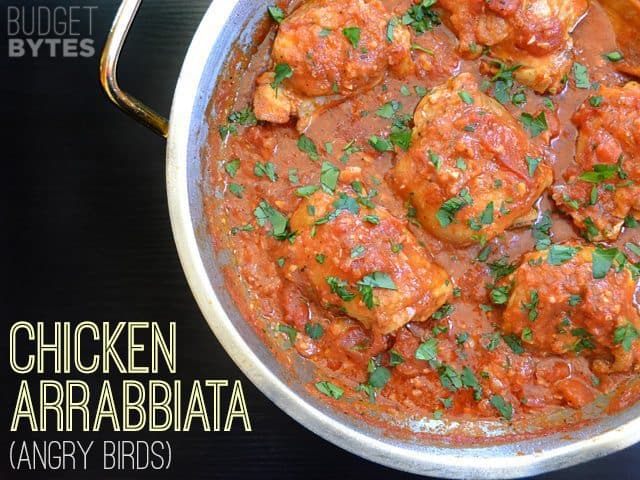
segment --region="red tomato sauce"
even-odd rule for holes
[[[210,231],[218,253],[225,252],[232,261],[224,268],[227,286],[242,314],[285,364],[292,365],[291,355],[300,355],[316,366],[316,378],[308,388],[339,409],[376,422],[370,411],[384,411],[399,420],[405,418],[530,421],[540,419],[563,408],[575,409],[574,422],[581,420],[579,409],[603,394],[614,394],[609,413],[633,404],[639,396],[637,387],[625,393],[625,385],[637,375],[633,367],[620,372],[600,367],[585,351],[561,354],[530,347],[521,328],[515,349],[501,328],[506,305],[492,301],[496,267],[519,263],[524,255],[537,249],[531,225],[505,230],[490,240],[457,247],[422,228],[409,204],[390,184],[390,171],[403,151],[378,152],[368,140],[373,136],[387,137],[391,121],[376,113],[383,105],[397,101],[397,114],[412,115],[425,92],[466,71],[480,84],[488,82],[489,97],[495,85],[486,69],[486,57],[464,59],[457,51],[457,39],[447,22],[419,36],[412,32],[415,72],[400,77],[388,74],[377,86],[324,106],[303,133],[313,146],[301,145],[295,118],[284,124],[229,119],[230,114],[251,108],[257,77],[272,68],[270,54],[278,27],[267,21],[255,35],[255,43],[249,52],[235,52],[218,82],[212,101],[207,173],[214,193],[207,201]],[[340,170],[341,181],[351,175],[376,193],[372,201],[403,226],[427,252],[427,259],[447,272],[451,283],[448,302],[428,319],[406,323],[390,332],[371,327],[384,316],[378,314],[358,322],[353,304],[333,305],[325,299],[334,298],[339,287],[324,285],[325,291],[302,288],[295,275],[333,276],[347,282],[341,298],[360,294],[358,280],[377,265],[390,265],[401,247],[376,238],[354,243],[349,253],[333,249],[335,236],[359,231],[363,222],[342,225],[319,237],[326,247],[311,251],[303,261],[291,254],[297,241],[288,229],[277,239],[276,222],[289,220],[304,207],[314,209],[313,193],[301,197],[298,188],[320,184],[322,162],[329,162]],[[598,90],[577,88],[570,73],[560,94],[543,96],[516,82],[513,92],[521,92],[526,100],[504,105],[513,117],[545,111],[549,131],[531,140],[531,146],[545,155],[557,182],[574,162],[577,132],[571,116]],[[630,78],[617,71],[601,54],[617,50],[614,31],[603,9],[594,3],[573,34],[574,61],[586,66],[590,82],[622,87]],[[557,208],[547,188],[537,203],[539,223],[541,213],[549,211],[551,243],[586,242],[570,217]],[[624,228],[618,239],[607,241],[606,248],[618,248],[634,263],[639,259],[626,245],[640,243],[640,228]],[[352,278],[337,276],[344,264],[358,258],[360,249],[375,250],[363,271]],[[380,223],[376,235],[402,235],[396,223]],[[401,16],[411,5],[410,0],[382,2]],[[566,277],[544,289],[545,296],[558,294],[571,279]],[[500,140],[494,128],[479,130],[487,144]],[[382,299],[393,291],[373,290]],[[397,278],[420,283],[408,274]],[[517,175],[526,176],[526,168],[519,168]],[[358,196],[349,188],[347,195]]]

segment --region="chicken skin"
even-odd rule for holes
[[[290,259],[284,275],[299,286],[301,290],[324,306],[342,311],[376,333],[389,334],[409,322],[426,320],[452,296],[453,286],[446,272],[430,260],[425,250],[402,221],[394,217],[385,208],[370,204],[369,195],[359,181],[352,187],[343,186],[333,195],[320,190],[303,201],[291,217],[290,225],[297,237],[290,247]]]
[[[479,90],[476,82],[470,74],[462,74],[433,89],[419,104],[415,113],[412,143],[407,152],[401,153],[387,179],[400,195],[415,207],[418,220],[424,228],[437,237],[458,246],[468,245],[481,239],[489,240],[511,227],[531,212],[534,203],[551,183],[553,174],[540,146],[532,141],[521,125],[497,102]]]
[[[410,34],[407,27],[400,24],[388,27],[394,15],[378,0],[312,0],[303,4],[281,23],[272,49],[273,70],[258,77],[254,101],[254,108],[257,119],[275,123],[287,123],[292,116],[300,118],[303,125],[316,110],[379,84],[389,69],[398,76],[413,71]]]
[[[521,338],[524,346],[540,353],[568,356],[583,356],[594,361],[594,370],[604,373],[629,371],[640,361],[640,343],[637,339],[640,326],[640,315],[634,302],[637,269],[629,264],[623,253],[613,249],[607,249],[573,242],[565,244],[553,245],[549,249],[525,255],[521,264],[513,274],[502,281],[503,287],[511,291],[501,323],[503,331]]]
[[[640,220],[640,129],[640,83],[630,82],[623,87],[602,87],[581,106],[573,116],[573,121],[579,131],[576,148],[575,163],[568,168],[564,175],[565,181],[553,187],[553,198],[560,209],[571,216],[576,226],[582,231],[585,238],[592,241],[613,240],[617,238],[626,219]]]
[[[572,61],[571,49],[573,45],[571,33],[588,8],[588,2],[584,0],[439,0],[439,4],[449,13],[449,23],[459,39],[459,51],[464,55],[471,57],[478,57],[485,47],[489,47],[489,56],[508,64],[521,66],[513,73],[516,79],[539,93],[558,93],[562,88],[562,78],[569,71]]]

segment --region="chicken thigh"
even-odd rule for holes
[[[637,340],[640,317],[634,299],[637,282],[637,269],[630,265],[621,251],[573,243],[553,245],[547,250],[526,254],[521,264],[513,274],[502,281],[503,286],[511,290],[502,321],[502,330],[521,338],[524,345],[540,353],[570,356],[580,355],[594,360],[594,370],[602,373],[628,371],[640,361],[640,344]]]
[[[410,34],[408,28],[400,24],[389,26],[394,15],[378,0],[312,0],[303,4],[281,22],[272,50],[273,70],[258,77],[254,101],[255,114],[258,119],[275,123],[287,123],[292,116],[298,117],[304,125],[316,109],[372,87],[380,83],[388,69],[399,75],[413,71]]]
[[[489,47],[489,56],[508,64],[521,66],[513,73],[516,79],[539,93],[549,92],[553,94],[558,93],[562,88],[562,77],[569,72],[572,61],[571,49],[573,45],[571,33],[588,8],[588,2],[584,0],[439,0],[439,4],[449,13],[449,23],[459,39],[459,49],[462,54],[472,57],[478,57],[485,47]]]
[[[479,90],[476,82],[470,74],[462,74],[433,89],[419,104],[415,113],[412,143],[407,152],[400,154],[388,178],[398,193],[415,207],[418,219],[424,228],[437,237],[457,245],[467,245],[479,240],[489,240],[515,224],[520,218],[530,213],[534,203],[552,182],[552,171],[540,146],[532,141],[521,125],[497,102]]]
[[[616,240],[624,223],[640,219],[640,132],[640,83],[630,82],[623,87],[602,87],[581,106],[573,116],[573,121],[579,130],[574,164],[564,173],[565,181],[553,187],[553,198],[560,209],[571,216],[576,226],[581,229],[585,238],[593,241]]]
[[[318,191],[303,201],[291,217],[291,229],[296,232],[296,239],[290,246],[290,259],[284,275],[301,287],[303,291],[326,307],[337,309],[358,320],[366,327],[383,334],[391,333],[408,322],[426,320],[452,296],[453,286],[446,272],[429,258],[428,254],[402,221],[394,217],[385,208],[371,204],[370,194],[359,181],[350,186],[343,186],[333,195],[325,191]]]

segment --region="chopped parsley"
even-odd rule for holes
[[[542,160],[542,157],[534,158],[533,158],[526,154],[525,159],[528,165],[528,172],[530,177],[533,177],[539,164]]]
[[[307,322],[305,325],[305,333],[311,338],[315,340],[321,338],[324,333],[324,329],[319,323],[315,323]]]
[[[412,138],[412,134],[411,130],[402,130],[400,131],[396,131],[391,133],[389,137],[390,142],[395,145],[402,149],[403,151],[407,151],[410,147]]]
[[[436,336],[440,335],[441,333],[445,333],[448,331],[448,327],[447,326],[437,325],[432,328],[433,335]]]
[[[590,241],[599,236],[600,234],[599,230],[598,230],[593,221],[590,217],[587,217],[584,221],[585,227],[586,225],[586,230],[582,232],[583,236],[588,240]]]
[[[491,404],[507,421],[511,420],[513,413],[513,409],[512,405],[506,402],[502,396],[498,395],[492,395],[489,400]]]
[[[458,92],[459,97],[461,98],[464,103],[469,104],[473,104],[474,102],[473,98],[468,92],[464,91],[459,91],[461,92]]]
[[[439,308],[436,312],[432,314],[432,318],[436,320],[440,320],[446,317],[451,315],[455,310],[455,307],[449,303],[445,303],[442,307]]]
[[[596,107],[596,108],[601,106],[603,98],[601,95],[596,95],[598,96],[592,96],[589,98],[589,102],[592,107]]]
[[[283,81],[292,77],[293,75],[293,70],[288,64],[284,63],[280,63],[275,66],[274,70],[275,74],[274,79],[271,85],[272,88],[277,91],[279,87]]]
[[[369,377],[369,385],[375,388],[382,389],[388,382],[390,378],[391,374],[389,370],[383,367],[376,367],[371,373]]]
[[[570,306],[575,306],[579,304],[582,300],[582,297],[579,295],[573,294],[569,296],[569,302],[568,302]]]
[[[579,177],[580,180],[591,183],[601,183],[607,180],[613,179],[617,176],[621,179],[626,179],[627,175],[622,168],[622,162],[623,158],[622,155],[616,164],[597,164],[593,165],[592,170],[587,172],[582,173]]]
[[[354,198],[349,196],[342,192],[338,192],[338,198],[332,204],[336,211],[328,213],[327,221],[334,219],[337,215],[343,211],[348,211],[354,215],[357,215],[360,211],[360,207],[357,200]]]
[[[606,249],[598,245],[592,255],[592,259],[593,279],[600,279],[604,278],[613,265],[614,260],[618,257],[619,251],[615,248]]]
[[[618,62],[623,60],[624,58],[623,54],[618,51],[612,51],[602,55],[604,58],[611,62]]]
[[[456,371],[452,367],[443,364],[437,368],[441,384],[445,389],[455,392],[463,386],[462,380]]]
[[[303,134],[298,138],[297,145],[300,151],[307,153],[312,160],[318,160],[319,154],[317,148],[314,142],[310,138]]]
[[[640,225],[640,221],[639,223],[632,215],[628,215],[624,220],[624,226],[628,228],[638,228]]]
[[[618,170],[617,165],[596,164],[593,167],[592,171],[585,172],[580,175],[578,179],[591,183],[600,183],[607,180],[611,179],[615,177]]]
[[[232,178],[234,178],[238,171],[240,167],[240,161],[239,157],[225,163],[224,168],[228,175]]]
[[[337,277],[332,276],[330,277],[326,277],[325,280],[329,286],[331,292],[339,296],[343,301],[347,302],[352,300],[355,298],[356,294],[352,292],[348,289],[348,283],[341,280]]]
[[[416,44],[412,44],[411,47],[412,50],[415,50],[423,52],[429,55],[434,56],[435,54],[435,52],[420,45]]]
[[[229,192],[233,194],[235,196],[239,198],[243,198],[243,194],[245,187],[236,183],[230,183],[229,186]]]
[[[482,397],[482,387],[479,383],[473,371],[469,367],[465,366],[461,372],[460,378],[464,387],[473,389],[474,393],[474,400],[479,401]]]
[[[530,321],[535,321],[538,316],[539,294],[537,290],[530,290],[530,302],[528,303],[522,302],[522,312],[528,312],[528,317]]]
[[[640,334],[634,325],[628,321],[625,325],[617,328],[614,332],[614,343],[622,345],[623,349],[628,352],[632,351],[631,350],[632,344],[636,339],[640,337]]]
[[[579,247],[574,247],[562,245],[552,245],[548,253],[547,260],[548,264],[556,266],[561,265],[573,259],[576,254],[580,249]]]
[[[277,181],[278,177],[275,169],[275,165],[270,162],[264,163],[257,161],[254,167],[254,174],[258,177],[266,177],[273,182]]]
[[[436,0],[423,0],[419,3],[416,3],[411,6],[402,17],[402,24],[405,25],[411,26],[417,34],[421,34],[427,31],[431,31],[436,26],[441,24],[441,21],[436,12],[430,8],[435,5]]]
[[[245,109],[233,112],[227,117],[229,123],[225,125],[219,125],[218,128],[220,135],[223,140],[230,134],[237,135],[238,131],[237,125],[248,126],[257,125],[257,120],[251,107],[246,107]]]
[[[501,338],[501,336],[499,332],[494,332],[491,336],[489,343],[484,347],[489,351],[494,351],[498,346],[500,342]]]
[[[386,103],[376,110],[376,115],[382,118],[389,119],[393,118],[396,112],[402,109],[402,104],[394,100]]]
[[[543,103],[545,106],[547,108],[552,111],[555,111],[555,106],[552,100],[547,97],[544,97],[543,99]]]
[[[400,252],[404,247],[403,243],[397,243],[391,242],[391,251],[396,254]]]
[[[277,327],[277,331],[282,332],[286,334],[289,340],[290,346],[294,346],[297,335],[297,331],[293,328],[287,325],[279,324]]]
[[[421,98],[425,97],[427,95],[428,91],[425,87],[419,86],[415,86],[414,89],[416,93],[417,96]]]
[[[437,357],[438,351],[438,340],[434,338],[430,338],[419,345],[414,355],[417,360],[431,361],[435,361]]]
[[[389,360],[389,366],[394,367],[402,364],[406,362],[404,358],[401,354],[396,351],[392,349],[389,353],[390,357]]]
[[[365,384],[360,384],[356,387],[356,391],[364,391],[369,397],[370,402],[374,403],[377,392],[383,388],[388,382],[391,376],[391,372],[386,368],[379,366],[371,359],[368,366],[369,376],[368,382]]]
[[[362,148],[356,145],[355,144],[355,140],[352,140],[346,144],[341,151],[345,152],[341,155],[340,160],[342,163],[346,163],[348,160],[350,155],[351,155],[362,150]]]
[[[317,390],[326,395],[335,399],[339,399],[343,396],[344,390],[330,382],[326,381],[322,381],[315,384]]]
[[[497,305],[503,305],[507,303],[509,298],[510,293],[513,285],[511,284],[501,286],[499,287],[495,287],[491,290],[490,295],[492,302]]]
[[[625,247],[637,256],[640,256],[640,246],[637,245],[631,242],[627,242],[625,245]]]
[[[284,12],[280,7],[276,6],[268,6],[268,11],[273,20],[277,22],[279,25],[284,20],[285,16]]]
[[[593,337],[588,331],[583,328],[576,328],[571,330],[571,336],[578,338],[574,344],[571,348],[577,355],[584,350],[594,350],[595,346],[592,341]]]
[[[370,145],[376,150],[380,152],[390,152],[394,150],[392,142],[390,140],[380,137],[376,135],[372,135],[368,140]]]
[[[305,197],[308,198],[320,189],[320,187],[316,185],[310,185],[302,187],[296,189],[296,195],[301,197]]]
[[[546,112],[542,111],[535,117],[528,113],[522,113],[519,118],[520,121],[533,139],[548,129],[545,113]]]
[[[347,27],[342,30],[343,35],[347,38],[354,48],[358,48],[360,40],[361,34],[361,29],[358,27]]]
[[[352,248],[351,251],[350,257],[353,259],[363,256],[366,251],[365,247],[361,245],[359,245]]]
[[[514,353],[519,355],[524,354],[525,350],[522,345],[521,339],[517,335],[513,334],[503,335],[502,334],[502,338],[509,347]]]
[[[373,309],[375,302],[373,296],[373,288],[378,288],[392,290],[397,290],[397,287],[389,275],[381,272],[375,272],[366,276],[357,283],[358,287],[358,290],[362,296],[363,302],[368,309]]]
[[[468,189],[463,189],[458,196],[449,199],[445,201],[437,212],[436,217],[441,227],[444,228],[452,223],[456,214],[464,207],[473,204],[473,199],[470,197]]]
[[[439,155],[429,149],[428,152],[429,157],[430,161],[434,166],[436,170],[436,172],[440,171],[441,165],[441,159]]]
[[[494,219],[494,202],[492,201],[488,203],[485,209],[480,216],[480,224],[485,225],[489,225],[493,223]]]
[[[328,193],[332,194],[335,190],[340,173],[340,170],[335,166],[329,162],[322,162],[321,170],[321,174],[320,179],[322,188]]]
[[[487,245],[479,252],[476,258],[477,262],[486,262],[491,252],[491,246]]]
[[[504,105],[508,103],[510,98],[509,92],[513,86],[513,73],[523,65],[518,64],[508,67],[503,63],[498,61],[491,61],[492,65],[498,68],[498,72],[492,77],[491,81],[494,82],[494,87],[493,94],[497,101]],[[516,98],[517,93],[512,100],[514,104],[523,103],[527,100],[525,97],[523,102],[524,93]]]
[[[572,70],[575,82],[576,87],[582,89],[588,89],[591,85],[588,74],[587,67],[577,62],[574,62]]]
[[[270,233],[276,240],[285,240],[293,238],[294,234],[288,230],[288,218],[275,209],[266,202],[262,200],[254,211],[254,215],[256,218],[259,225],[264,226],[267,221],[271,224],[272,230]]]
[[[239,111],[234,111],[229,115],[228,120],[233,123],[237,123],[244,126],[249,126],[257,124],[257,120],[253,111],[250,106],[244,109]]]
[[[551,242],[550,232],[551,230],[552,224],[550,216],[550,212],[544,212],[540,218],[536,221],[532,227],[532,234],[536,242],[536,250],[542,250],[546,249],[550,246]]]
[[[495,262],[489,264],[490,271],[495,278],[498,279],[509,275],[515,271],[517,267],[517,264],[510,264],[507,257],[503,257]]]
[[[390,42],[390,43],[394,41],[394,32],[399,23],[399,19],[394,15],[390,20],[387,26],[386,37],[388,42]]]
[[[242,231],[253,231],[254,229],[253,225],[249,224],[246,225],[238,227],[232,227],[230,232],[232,235],[236,235],[238,233]]]

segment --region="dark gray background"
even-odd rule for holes
[[[210,378],[242,379],[254,432],[246,433],[237,427],[230,433],[203,433],[197,431],[149,435],[125,434],[9,434],[9,413],[13,408],[19,379],[8,371],[8,365],[3,360],[2,381],[5,448],[12,439],[169,439],[173,444],[175,460],[170,472],[104,472],[94,468],[90,477],[100,478],[244,478],[410,478],[405,474],[381,467],[344,452],[304,429],[279,410],[245,379],[214,338],[198,310],[181,271],[170,230],[164,180],[164,141],[128,118],[107,101],[98,84],[98,53],[91,59],[8,58],[6,54],[6,5],[96,5],[93,39],[100,50],[118,3],[101,0],[74,2],[61,0],[54,2],[4,2],[1,10],[3,35],[0,73],[4,145],[0,226],[5,255],[2,283],[2,353],[7,351],[8,326],[15,321],[138,321],[178,322],[178,375],[188,384],[190,380]],[[209,1],[145,0],[122,57],[119,77],[124,88],[167,115],[185,49]],[[614,455],[540,478],[636,479],[640,445]],[[10,472],[6,466],[0,478],[74,477],[70,472]],[[87,478],[86,473],[78,473],[76,478]],[[103,378],[91,378],[96,385]]]

